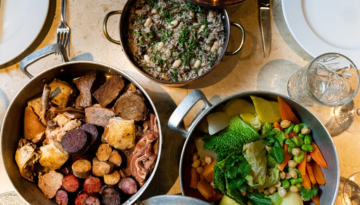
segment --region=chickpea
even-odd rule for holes
[[[310,133],[310,129],[306,128],[302,128],[301,130],[301,134],[306,135]]]
[[[281,131],[281,129],[277,127],[273,129],[276,129],[274,130]]]
[[[289,189],[291,193],[292,192],[294,193],[298,192],[298,187],[294,186],[296,185],[291,185]]]
[[[196,60],[196,62],[194,64],[194,68],[196,68],[200,67],[201,63],[201,61],[200,60]]]
[[[246,191],[240,191],[240,192],[242,196],[246,196]]]
[[[264,194],[267,196],[271,194],[269,190],[268,189],[264,191]]]
[[[289,173],[290,177],[296,179],[297,177],[297,172],[295,170],[291,170]]]
[[[265,146],[267,147],[265,147],[267,151],[270,151],[272,147],[271,147],[267,145]]]
[[[311,155],[308,154],[306,157],[306,161],[309,162],[312,160]]]
[[[152,19],[151,18],[147,18],[147,20],[146,20],[144,25],[145,27],[149,27],[151,25],[152,21]]]
[[[299,155],[301,150],[299,149],[301,148],[294,148],[292,149],[292,153],[294,156],[298,156]]]
[[[275,183],[275,187],[278,187],[276,188],[281,187],[281,182],[279,181],[276,185]]]
[[[284,129],[289,127],[291,124],[292,123],[288,120],[283,120],[283,122],[282,120],[280,124],[281,128],[283,128]]]
[[[286,175],[285,179],[291,179],[291,177],[289,173],[286,173]]]
[[[287,192],[285,188],[281,187],[278,189],[278,192],[281,198],[282,197],[283,199],[283,196],[284,198]]]
[[[268,189],[268,190],[270,193],[271,194],[275,193],[276,189],[277,188],[273,185],[274,186],[270,186]]]
[[[288,165],[290,168],[295,168],[297,165],[297,163],[293,160],[289,160]]]
[[[203,167],[200,167],[196,168],[197,173],[202,174],[204,170]]]
[[[212,158],[209,156],[205,156],[205,161],[207,165],[208,163],[208,165],[212,162]]]
[[[193,156],[192,160],[193,158],[193,162],[197,160],[199,157],[200,156],[196,153],[194,153]]]
[[[201,160],[197,160],[193,162],[192,167],[197,168],[199,167],[201,162],[199,161]]]
[[[279,175],[280,177],[280,179],[285,179],[286,175],[287,174],[283,171],[281,171]]]

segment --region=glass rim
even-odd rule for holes
[[[343,101],[340,103],[332,105],[327,104],[321,101],[311,92],[310,93],[310,88],[308,82],[308,78],[306,75],[306,82],[307,91],[316,102],[324,106],[329,107],[337,107],[342,106],[347,104],[353,100],[357,94],[359,90],[360,84],[360,76],[359,71],[354,62],[346,56],[342,54],[338,53],[330,52],[329,53],[325,53],[320,55],[313,59],[307,67],[306,70],[307,75],[309,71],[309,70],[316,60],[317,60],[327,55],[338,55],[344,58],[350,62],[355,69],[357,74],[358,82],[357,88],[356,89],[353,95],[349,100],[345,101]]]

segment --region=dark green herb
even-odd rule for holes
[[[152,7],[156,6],[157,4],[156,5],[156,0],[149,0],[148,4]]]
[[[163,17],[164,17],[166,22],[168,22],[171,26],[171,22],[175,19],[173,19],[170,12],[169,11],[165,11],[164,13],[163,11]]]
[[[165,61],[161,58],[158,58],[157,61],[160,66],[164,64]]]
[[[302,189],[301,194],[302,196],[305,200],[309,200],[317,194],[318,190],[318,188],[313,185],[311,185],[311,189],[310,190],[305,188]]]

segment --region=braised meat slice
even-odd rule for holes
[[[132,91],[128,91],[119,97],[115,104],[114,109],[115,114],[120,116],[121,118],[129,120],[133,120],[137,121],[144,120],[146,119],[147,111],[144,98],[139,90],[136,90]]]
[[[36,169],[36,165],[38,162],[40,158],[40,154],[36,149],[36,144],[33,143],[22,138],[19,142],[18,147],[16,151],[15,158],[15,160],[19,168],[21,176],[28,180],[33,182],[34,178],[37,174]]]
[[[96,72],[94,71],[95,72],[90,72],[80,77],[73,80],[74,83],[80,92],[80,93],[76,99],[75,104],[76,109],[82,109],[88,107],[89,107],[92,105],[91,96],[91,88],[96,78]]]
[[[38,186],[47,198],[51,199],[52,198],[56,195],[57,191],[61,188],[62,184],[63,176],[62,174],[57,172],[53,170],[50,170],[49,172],[43,175],[39,176]]]
[[[99,107],[100,106],[95,106],[91,107],[85,108],[85,122],[99,126],[103,126],[104,127],[108,125],[109,124],[109,120],[115,116],[114,112],[108,109]]]
[[[115,100],[125,85],[123,80],[119,75],[115,75],[107,81],[98,89],[93,93],[94,98],[98,101],[101,106],[101,107],[105,107],[114,100]]]

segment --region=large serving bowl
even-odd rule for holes
[[[326,186],[320,186],[320,203],[326,205],[333,205],[336,200],[340,176],[338,157],[337,158],[336,150],[330,135],[324,126],[311,112],[301,105],[285,96],[274,93],[261,91],[245,92],[233,95],[220,101],[214,105],[210,104],[202,92],[198,90],[194,90],[180,103],[169,119],[168,126],[172,129],[181,133],[186,139],[181,154],[179,175],[182,194],[189,196],[195,196],[200,195],[193,189],[191,189],[184,178],[188,177],[183,173],[188,165],[185,162],[189,154],[188,150],[191,150],[192,140],[197,136],[202,136],[203,134],[196,129],[200,121],[210,113],[228,101],[237,98],[248,98],[252,95],[260,97],[269,100],[277,101],[277,96],[280,96],[292,109],[300,121],[308,125],[312,132],[313,139],[316,143],[321,151],[328,165],[328,169],[322,169],[326,180]],[[200,99],[205,103],[205,108],[200,112],[187,129],[181,128],[179,126],[185,116],[189,111]]]
[[[211,69],[210,69],[205,73],[195,78],[186,81],[176,82],[171,82],[155,78],[143,70],[143,68],[138,65],[133,56],[129,45],[128,38],[129,19],[131,8],[137,0],[128,0],[123,9],[124,10],[113,11],[109,12],[105,17],[103,25],[104,33],[107,39],[112,42],[117,44],[121,44],[124,52],[129,60],[136,69],[145,76],[150,79],[156,82],[166,85],[166,86],[179,87],[193,83],[197,80],[205,76],[215,68],[219,63],[224,56],[225,55],[233,55],[239,53],[243,45],[245,38],[245,31],[243,27],[239,24],[230,21],[228,14],[226,10],[222,8],[210,8],[217,11],[221,13],[224,27],[225,35],[225,39],[224,48],[225,48],[214,64]],[[111,38],[108,34],[107,27],[107,23],[109,16],[115,14],[121,14],[119,25],[120,42]],[[228,47],[230,38],[231,26],[234,26],[238,28],[242,31],[241,43],[238,49],[232,52],[226,52],[226,48]]]
[[[152,101],[144,89],[131,77],[124,72],[119,70],[114,67],[105,64],[92,62],[67,62],[67,57],[62,55],[63,59],[65,59],[65,63],[54,66],[42,72],[30,80],[17,94],[10,105],[4,117],[0,143],[2,160],[6,173],[9,179],[17,192],[22,198],[26,202],[33,205],[57,204],[45,197],[45,196],[38,187],[36,183],[31,182],[25,179],[21,176],[15,160],[15,154],[19,139],[23,137],[23,123],[24,109],[27,104],[27,100],[42,92],[44,84],[49,84],[54,78],[67,79],[73,79],[91,71],[95,71],[112,75],[120,75],[125,79],[133,83],[142,93],[149,103],[150,107],[148,108],[153,111],[157,118],[159,129],[159,138],[158,155],[155,166],[144,185],[140,188],[138,192],[130,197],[127,201],[122,202],[122,204],[133,204],[147,188],[155,174],[160,160],[162,141],[161,125],[160,125],[157,111]],[[42,56],[47,55],[50,53],[59,53],[63,52],[63,47],[57,43],[43,48],[30,55],[21,62],[20,66],[23,71],[29,75],[30,75],[26,70],[27,65]]]

